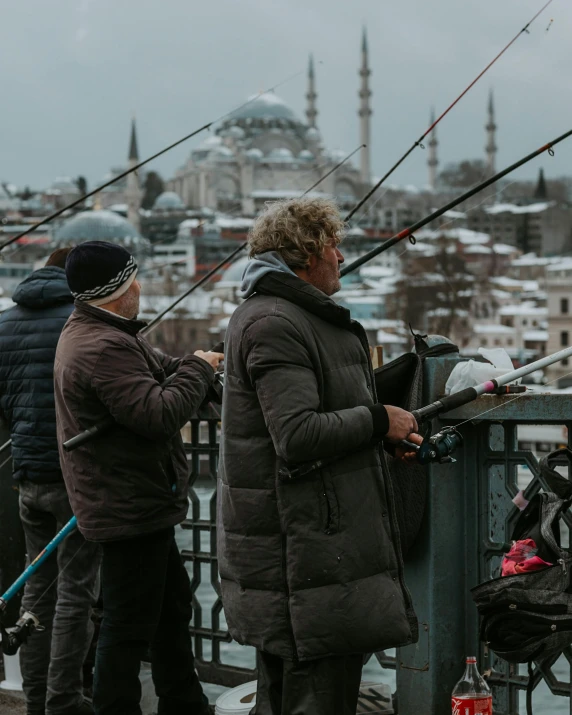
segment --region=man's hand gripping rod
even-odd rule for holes
[[[568,347],[549,356],[544,357],[527,365],[480,384],[443,397],[429,405],[411,412],[419,425],[439,415],[460,407],[473,401],[482,395],[494,393],[497,388],[510,383],[535,371],[546,367],[572,356],[572,347]],[[405,440],[401,443],[409,450],[416,452],[417,461],[424,465],[434,461],[443,463],[455,461],[450,456],[463,442],[462,435],[453,427],[446,427],[437,434],[425,440],[422,445],[417,445]]]

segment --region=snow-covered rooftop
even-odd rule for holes
[[[523,340],[526,342],[547,342],[549,338],[549,333],[545,330],[531,330],[523,333]]]
[[[475,333],[481,335],[494,334],[515,335],[515,328],[494,323],[495,324],[476,324],[473,326],[473,330]]]
[[[499,243],[495,243],[492,247],[495,254],[502,255],[510,255],[516,252],[519,252],[517,248],[508,244]],[[514,261],[513,264],[514,266]]]
[[[545,307],[539,307],[529,302],[522,302],[524,303],[507,305],[500,308],[499,313],[500,315],[509,316],[540,316],[544,317],[548,315],[548,309]]]
[[[498,203],[484,209],[486,213],[493,215],[504,213],[520,214],[535,213],[539,213],[549,208],[552,202],[538,202],[536,203],[524,206],[520,206],[508,203]]]

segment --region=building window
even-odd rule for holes
[[[513,344],[513,340],[512,338],[508,338],[507,340],[507,344],[508,346],[512,346]]]
[[[562,331],[560,335],[560,342],[562,347],[567,347],[569,344],[569,335],[568,331]]]
[[[487,338],[482,338],[481,342],[483,347],[486,347],[488,345],[488,341]]]
[[[564,358],[564,359],[560,361],[562,366],[567,367],[569,363],[569,359],[568,358]]]
[[[500,338],[499,340],[498,338],[494,340],[494,344],[497,346],[500,346],[501,344]]]
[[[560,301],[560,310],[561,314],[568,314],[569,312],[569,303],[568,298],[561,298]]]

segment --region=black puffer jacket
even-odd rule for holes
[[[231,634],[237,641],[287,659],[311,660],[325,656],[370,653],[417,640],[417,624],[404,581],[392,495],[384,455],[372,442],[377,427],[371,407],[377,402],[365,331],[346,310],[309,284],[290,274],[271,272],[256,283],[257,293],[240,306],[231,317],[225,340],[225,384],[222,420],[223,434],[220,460],[217,534],[223,605]],[[320,471],[290,482],[280,481],[279,468],[344,453],[348,455]]]
[[[13,296],[16,306],[0,315],[0,411],[11,429],[14,478],[39,483],[57,482],[62,479],[57,445],[53,379],[53,371],[56,348],[61,331],[73,309],[73,298],[68,287],[64,270],[53,265],[36,270],[18,286]]]

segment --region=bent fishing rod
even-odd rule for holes
[[[571,129],[496,174],[488,179],[480,183],[463,194],[409,227],[403,230],[343,268],[339,273],[342,277],[357,269],[370,260],[403,240],[407,238],[415,245],[414,233],[448,211],[457,206],[481,191],[545,152],[552,156],[554,155],[554,147],[572,135]]]
[[[302,74],[303,69],[286,78],[275,85],[263,91],[229,111],[207,123],[142,161],[77,199],[38,222],[30,226],[20,233],[0,245],[0,251],[42,226],[46,225],[69,210],[83,203],[87,199],[93,196],[109,186],[126,177],[160,156],[206,130],[210,129],[213,125],[229,117],[236,112],[254,101],[260,96],[273,92],[279,87]]]
[[[345,220],[349,221],[355,214],[384,183],[415,149],[417,147],[424,148],[423,142],[426,138],[437,126],[441,121],[476,84],[484,75],[504,54],[517,40],[522,34],[529,33],[528,29],[532,24],[544,11],[547,7],[551,4],[552,0],[548,0],[545,4],[534,16],[476,77],[445,110],[411,146],[401,157],[355,206],[346,217]]]

